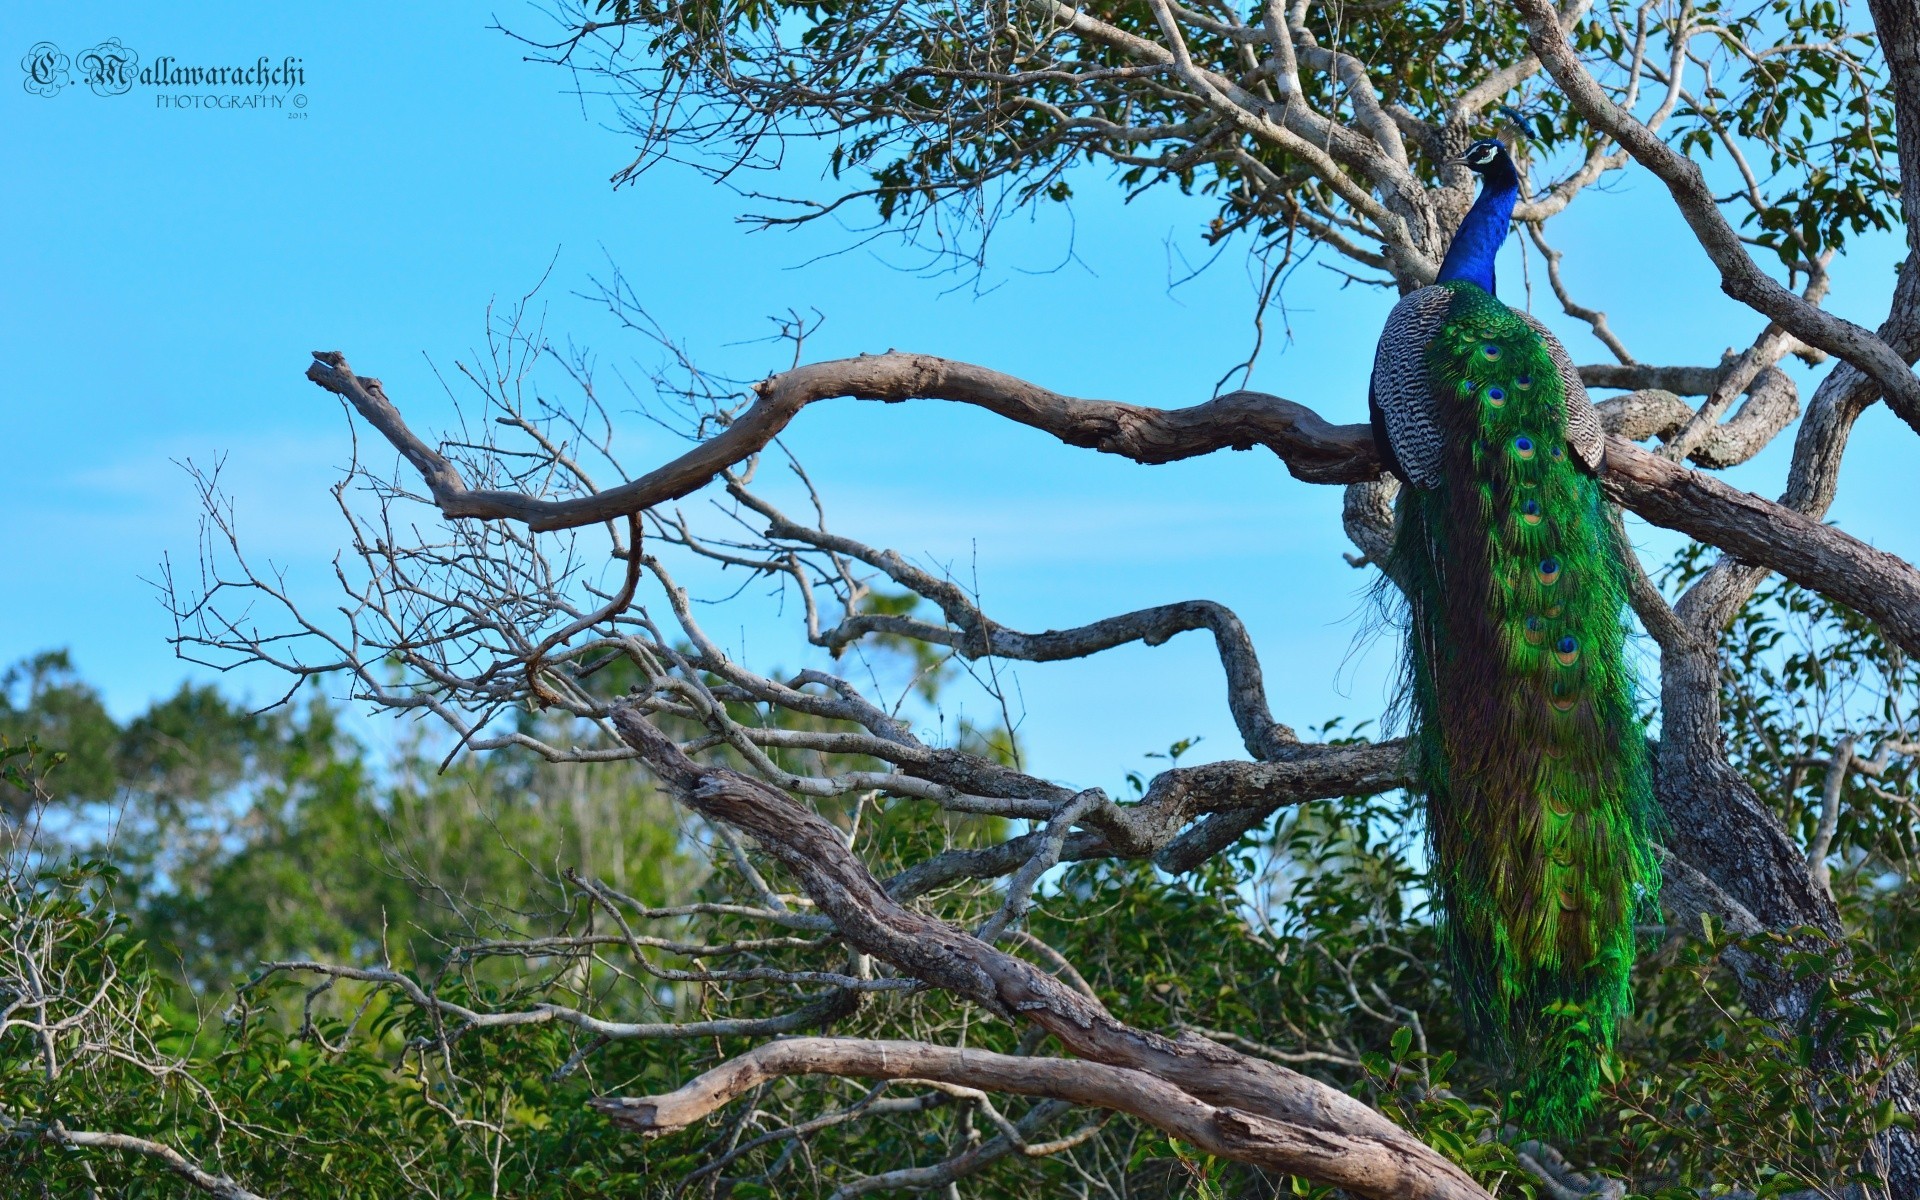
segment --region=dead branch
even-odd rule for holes
[[[634,482],[569,500],[545,500],[523,493],[468,491],[451,464],[412,433],[376,382],[354,375],[338,353],[318,355],[308,378],[346,398],[420,470],[444,515],[516,520],[535,530],[596,523],[690,493],[765,445],[805,404],[831,396],[897,400],[918,396],[972,403],[1075,444],[1158,464],[1231,446],[1268,445],[1302,480],[1351,483],[1379,477],[1381,468],[1366,425],[1331,426],[1300,404],[1259,393],[1237,392],[1189,409],[1165,410],[1061,396],[997,372],[918,355],[890,354],[816,364],[772,377],[759,387],[759,399],[723,433]],[[1615,436],[1609,442],[1603,481],[1612,499],[1656,524],[1675,529],[1828,595],[1881,622],[1900,645],[1920,654],[1920,573],[1904,561],[1783,507],[1664,461]]]
[[[1360,1196],[1386,1198],[1486,1197],[1487,1193],[1416,1142],[1386,1148],[1359,1131],[1306,1125],[1225,1104],[1208,1102],[1142,1069],[1066,1059],[1013,1056],[910,1042],[828,1038],[799,1038],[762,1045],[702,1075],[676,1091],[646,1098],[604,1098],[593,1105],[621,1126],[649,1135],[686,1127],[757,1086],[784,1077],[819,1074],[879,1079],[920,1079],[991,1091],[1051,1098],[1127,1113],[1213,1155],[1330,1182]]]
[[[787,869],[850,945],[934,986],[942,987],[999,1014],[1036,1023],[1084,1060],[1143,1074],[1227,1114],[1229,1126],[1241,1132],[1220,1151],[1233,1156],[1252,1154],[1263,1137],[1297,1139],[1297,1169],[1367,1196],[1483,1196],[1465,1175],[1376,1113],[1344,1094],[1273,1063],[1252,1059],[1190,1034],[1173,1040],[1121,1024],[1066,983],[931,916],[902,907],[880,886],[830,825],[784,793],[738,772],[696,764],[631,706],[614,708],[613,723],[674,794],[700,815],[738,828]],[[1295,1128],[1266,1136],[1263,1121]]]
[[[306,377],[345,399],[418,469],[446,516],[515,519],[538,531],[573,528],[632,513],[692,494],[730,466],[765,448],[806,404],[840,396],[891,402],[917,398],[973,404],[1076,445],[1121,455],[1143,463],[1165,463],[1230,447],[1270,446],[1297,477],[1316,482],[1354,482],[1377,474],[1362,428],[1330,425],[1305,407],[1258,393],[1235,392],[1187,409],[1167,410],[1062,396],[1000,372],[923,355],[892,353],[804,366],[772,377],[756,386],[757,401],[719,434],[678,459],[625,484],[570,500],[546,501],[520,493],[470,490],[451,463],[412,433],[375,379],[355,375],[340,352],[316,352]]]

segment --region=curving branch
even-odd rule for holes
[[[794,543],[874,567],[897,584],[939,606],[945,626],[907,615],[849,611],[833,628],[820,629],[805,572],[789,567],[809,601],[809,640],[838,655],[850,645],[874,633],[909,638],[927,645],[948,647],[966,659],[996,658],[1039,663],[1085,658],[1134,641],[1157,647],[1182,632],[1204,630],[1212,634],[1226,679],[1228,707],[1250,755],[1260,759],[1277,758],[1299,743],[1295,731],[1273,719],[1257,651],[1237,614],[1213,601],[1189,600],[1113,616],[1068,629],[1030,633],[1014,630],[985,614],[961,586],[912,564],[894,550],[879,550],[858,540],[797,522],[729,476],[728,494],[768,522],[764,537],[775,543]],[[705,544],[678,521],[668,536],[718,562],[739,560]]]
[[[1141,803],[1120,809],[1125,819],[1097,827],[1107,846],[1120,855],[1152,853],[1161,869],[1176,873],[1192,869],[1260,824],[1281,805],[1313,799],[1382,793],[1412,783],[1405,742],[1303,746],[1281,761],[1258,763],[1221,762],[1188,768],[1173,768],[1155,777]],[[1208,815],[1191,827],[1186,823],[1203,813]]]
[[[1572,297],[1562,277],[1561,266],[1565,254],[1545,241],[1543,220],[1524,221],[1531,241],[1544,257],[1550,287],[1567,315],[1587,323],[1596,339],[1602,342],[1621,364],[1634,364],[1634,358],[1611,328],[1605,313],[1579,304]],[[1537,68],[1538,61],[1529,56],[1528,60]]]
[[[1368,426],[1330,424],[1302,405],[1263,393],[1239,391],[1190,408],[1171,410],[1063,396],[1005,374],[929,356],[893,353],[812,364],[774,376],[756,386],[757,400],[722,433],[631,483],[569,499],[549,500],[518,492],[469,491],[452,464],[413,434],[376,381],[353,374],[339,353],[318,354],[307,377],[345,398],[420,471],[445,516],[519,520],[536,530],[566,528],[603,521],[689,494],[767,445],[801,408],[817,400],[842,396],[893,401],[919,397],[970,403],[1073,444],[1152,464],[1173,461],[1222,449],[1266,445],[1301,479],[1313,482],[1361,482],[1379,478],[1382,470]],[[1839,600],[1881,623],[1896,642],[1920,654],[1920,571],[1891,555],[1785,507],[1711,479],[1612,437],[1602,479],[1612,499],[1656,524],[1675,529]]]
[[[1218,1153],[1244,1161],[1273,1164],[1370,1198],[1484,1198],[1486,1194],[1464,1172],[1356,1099],[1283,1066],[1240,1054],[1194,1034],[1171,1039],[1125,1025],[1069,984],[928,914],[904,907],[875,880],[831,824],[781,791],[736,771],[697,764],[631,704],[614,707],[612,723],[668,789],[694,812],[746,834],[789,872],[851,947],[1010,1019],[1030,1021],[1095,1069],[1081,1078],[1114,1078],[1096,1068],[1118,1069],[1159,1085],[1155,1096],[1225,1129],[1244,1124],[1244,1135],[1217,1142]],[[1117,1091],[1083,1093],[1089,1102],[1130,1111]],[[1205,1127],[1198,1124],[1178,1136],[1201,1136]],[[700,1107],[691,1098],[682,1113]]]
[[[1255,763],[1229,760],[1192,767],[1175,767],[1154,777],[1140,802],[1099,806],[1081,816],[1081,829],[1068,835],[1059,849],[1059,862],[1109,858],[1149,858],[1170,874],[1190,871],[1283,808],[1317,799],[1376,794],[1411,784],[1404,740],[1348,745],[1307,744],[1291,747],[1282,761]],[[885,890],[897,900],[906,901],[962,879],[983,879],[1010,875],[1032,859],[1045,835],[1033,832],[986,848],[948,850],[910,866],[885,882]]]
[[[801,366],[755,385],[756,400],[721,433],[673,461],[630,482],[574,499],[552,501],[512,492],[470,490],[453,464],[410,431],[376,379],[355,375],[341,352],[316,352],[306,374],[316,384],[345,399],[418,470],[445,516],[519,520],[538,532],[594,524],[685,497],[772,442],[802,408],[818,400],[842,397],[893,402],[911,399],[939,399],[974,405],[1067,442],[1154,465],[1226,449],[1268,445],[1303,481],[1333,483],[1359,482],[1380,473],[1365,426],[1333,426],[1306,407],[1260,393],[1238,391],[1186,409],[1171,410],[1067,397],[997,371],[925,355],[892,353]]]
[[[1386,1153],[1369,1138],[1333,1129],[1307,1128],[1254,1111],[1206,1101],[1146,1071],[1098,1063],[1046,1057],[1023,1057],[912,1042],[841,1038],[798,1038],[762,1045],[699,1076],[676,1091],[655,1096],[599,1099],[592,1105],[617,1124],[649,1136],[684,1128],[764,1083],[801,1075],[826,1075],[895,1080],[924,1080],[982,1090],[1055,1099],[1127,1113],[1212,1155],[1320,1180],[1338,1171],[1347,1190],[1359,1196],[1431,1197],[1487,1195],[1467,1179],[1434,1177],[1426,1164],[1403,1159],[1399,1148]]]
[[[111,1150],[139,1155],[152,1160],[197,1190],[219,1200],[262,1200],[266,1199],[226,1176],[213,1174],[172,1147],[152,1140],[115,1132],[67,1129],[57,1121],[41,1126],[23,1122],[11,1122],[0,1113],[0,1136],[22,1139],[35,1138],[78,1148]]]
[[[1747,399],[1724,421],[1715,423],[1684,452],[1687,460],[1706,469],[1723,469],[1749,461],[1800,415],[1798,392],[1790,377],[1774,366],[1757,374],[1747,388]],[[1639,442],[1657,438],[1672,443],[1699,413],[1671,390],[1649,387],[1597,403],[1604,429],[1629,441]]]

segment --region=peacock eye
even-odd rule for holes
[[[1529,390],[1533,385],[1533,378],[1529,375],[1523,374],[1516,378],[1514,382],[1516,387],[1522,390]]]
[[[1489,362],[1498,360],[1501,356],[1501,347],[1493,343],[1484,343],[1481,348],[1481,354]]]
[[[1542,585],[1550,586],[1556,583],[1561,573],[1562,567],[1556,558],[1548,557],[1540,561],[1537,571],[1537,578]]]
[[[1564,666],[1571,666],[1577,661],[1579,651],[1577,639],[1569,635],[1562,637],[1555,645],[1556,657],[1560,664]]]
[[[1498,408],[1503,407],[1506,402],[1506,392],[1500,386],[1491,386],[1486,389],[1485,396],[1488,403],[1491,407]]]
[[[1548,453],[1548,457],[1555,460],[1559,460],[1564,457],[1563,450],[1557,444],[1549,449]]]
[[[1530,526],[1540,524],[1543,518],[1540,504],[1536,501],[1530,499],[1523,502],[1520,509],[1523,521]]]
[[[1520,435],[1514,439],[1512,444],[1516,456],[1524,460],[1529,460],[1535,455],[1535,445],[1531,438],[1525,435]]]

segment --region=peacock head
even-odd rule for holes
[[[1455,163],[1464,164],[1481,177],[1481,192],[1455,232],[1436,278],[1441,283],[1458,281],[1472,283],[1492,295],[1495,290],[1494,259],[1508,234],[1513,209],[1518,198],[1518,175],[1506,144],[1499,139],[1485,139],[1472,143]]]
[[[1458,160],[1476,173],[1481,175],[1514,173],[1514,166],[1506,145],[1498,139],[1490,138],[1473,142]]]

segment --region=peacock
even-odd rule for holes
[[[1433,284],[1408,293],[1392,310],[1378,344],[1368,401],[1374,437],[1383,460],[1401,483],[1388,575],[1404,597],[1406,698],[1415,771],[1425,788],[1434,900],[1453,985],[1474,1040],[1509,1066],[1516,1090],[1509,1118],[1532,1135],[1568,1136],[1585,1126],[1597,1099],[1601,1067],[1627,1009],[1637,914],[1656,899],[1659,873],[1653,847],[1657,819],[1645,734],[1635,712],[1635,679],[1625,656],[1626,553],[1595,479],[1605,452],[1600,420],[1564,348],[1543,325],[1495,298],[1494,265],[1518,196],[1518,172],[1504,142],[1492,138],[1471,144],[1461,161],[1481,178],[1481,192],[1457,231]]]

